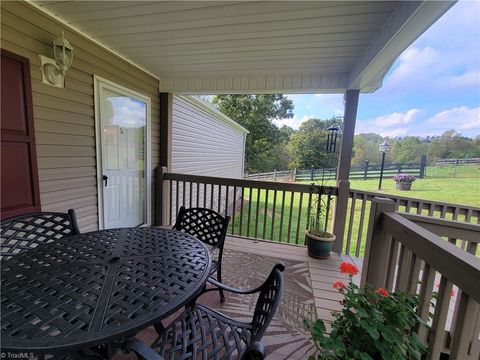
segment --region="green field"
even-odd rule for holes
[[[470,205],[480,207],[480,179],[476,178],[427,178],[416,180],[412,185],[412,190],[408,191],[395,190],[395,181],[392,179],[384,179],[382,183],[382,190],[378,191],[378,180],[354,180],[350,182],[350,187],[353,189],[363,190],[395,195],[457,204]]]
[[[233,224],[235,234],[245,236],[269,239],[277,241],[299,244],[304,244],[303,232],[306,227],[308,208],[307,210],[308,195],[304,194],[300,202],[300,195],[296,194],[292,201],[290,193],[277,192],[274,211],[274,195],[272,191],[268,193],[264,190],[252,190],[251,196],[246,188],[244,198],[242,224],[240,233],[240,211],[236,212]],[[411,191],[404,191],[396,190],[394,179],[383,179],[382,190],[378,191],[378,180],[357,180],[351,181],[351,188],[356,189],[428,200],[457,204],[471,205],[480,207],[480,180],[476,178],[431,178],[419,179],[413,183]],[[356,201],[353,217],[351,217],[352,202],[350,198],[347,216],[347,225],[345,231],[345,238],[350,237],[350,244],[345,243],[345,248],[349,246],[349,254],[363,256],[367,229],[367,222],[370,205],[366,203],[363,227],[360,232],[360,217],[362,204],[360,200]],[[328,226],[331,230],[332,207],[330,213]],[[249,212],[251,225],[247,226]],[[333,181],[327,183],[324,185],[334,185]],[[282,216],[282,201],[284,205],[284,211]],[[292,209],[292,215],[290,220],[290,209]]]

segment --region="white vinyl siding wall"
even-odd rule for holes
[[[242,178],[244,171],[245,138],[248,131],[214,108],[193,96],[174,96],[172,111],[172,151],[171,172],[178,173],[219,177]],[[197,206],[210,208],[217,211],[223,215],[231,215],[234,196],[238,199],[240,195],[239,190],[235,195],[233,188],[229,189],[228,204],[226,204],[226,195],[227,189],[223,186],[220,195],[218,187],[207,187],[204,195],[204,186],[190,188],[191,184],[179,182],[172,189],[172,223],[176,221],[177,206],[195,207]]]
[[[174,96],[173,100],[172,121],[172,172],[177,173],[234,178],[243,178],[244,141],[247,131],[218,111],[205,104],[200,100],[190,96]]]

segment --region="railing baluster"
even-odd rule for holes
[[[396,285],[395,287],[396,291],[400,290],[405,292],[406,288],[406,284],[407,270],[409,262],[410,255],[408,250],[402,243],[400,246],[400,250],[396,280]]]
[[[360,251],[362,240],[364,222],[365,216],[367,199],[367,195],[363,193],[362,199],[362,203],[361,207],[359,223],[358,236],[356,244],[355,256],[358,257],[360,256]]]
[[[419,297],[419,304],[417,308],[417,315],[426,323],[428,322],[433,291],[434,284],[436,272],[428,263],[424,263],[420,292]],[[428,328],[424,325],[420,323],[417,330],[417,334],[422,341],[426,342],[428,335]]]
[[[173,214],[172,216],[173,209],[172,209],[173,207],[173,181],[171,180],[169,180],[169,193],[170,199],[168,209],[169,207],[169,224],[173,224],[172,223]]]
[[[290,200],[289,217],[288,223],[287,238],[287,242],[290,243],[291,235],[291,229],[293,210],[293,206],[295,194],[294,192],[290,192],[291,196]]]
[[[239,236],[243,235],[242,234],[243,216],[244,202],[244,198],[245,194],[244,193],[245,189],[243,186],[241,189],[241,197],[240,210],[240,214],[239,231]]]
[[[329,193],[327,196],[326,208],[325,215],[325,222],[324,231],[326,232],[328,231],[329,215],[332,198],[331,194]]]
[[[252,192],[253,188],[249,188],[249,200],[248,209],[247,226],[247,235],[245,236],[249,237],[250,235],[250,223],[251,215],[252,197]]]
[[[203,190],[203,207],[206,208],[207,208],[207,185],[208,184],[204,183]]]
[[[303,196],[304,194],[300,192],[299,195],[300,196],[299,203],[298,217],[297,221],[296,234],[296,239],[295,241],[297,245],[299,242],[299,236],[301,219],[302,209],[303,200]],[[293,209],[292,207],[292,211],[293,213]]]
[[[429,337],[429,352],[426,359],[439,359],[443,346],[443,342],[447,317],[449,308],[450,298],[451,298],[452,284],[445,277],[441,276],[439,285],[438,296],[436,301],[430,336]]]
[[[255,237],[256,239],[258,234],[259,218],[260,198],[261,193],[261,189],[257,189],[256,206],[255,223],[254,239]]]
[[[212,183],[210,187],[210,204],[209,208],[213,210],[214,206],[214,184]]]
[[[387,268],[387,273],[386,280],[387,288],[391,291],[395,290],[394,289],[397,269],[397,262],[399,254],[399,249],[400,245],[399,241],[394,238],[393,237],[391,244],[392,244],[390,249]]]
[[[270,190],[266,189],[264,207],[264,217],[263,226],[262,239],[265,239],[266,233],[266,227],[268,211],[268,199],[269,191]]]
[[[423,202],[420,201],[418,204],[417,211],[415,212],[419,215],[423,214],[422,213],[423,207]]]
[[[285,191],[282,191],[282,199],[281,210],[280,223],[279,238],[279,242],[281,242],[282,241],[283,229],[284,211],[285,199]]]
[[[179,207],[179,181],[176,181],[176,201],[175,216],[175,220],[176,218],[176,214],[178,213]]]
[[[221,204],[222,196],[221,198],[222,190],[222,186],[220,185],[218,185],[218,197],[217,212],[220,213],[221,211]]]
[[[231,233],[234,234],[235,225],[236,211],[236,206],[237,190],[237,186],[234,186],[233,197],[233,204],[231,220]]]
[[[186,207],[186,184],[185,186],[186,182],[184,180],[182,183],[182,206]],[[177,211],[178,213],[178,210]]]
[[[199,207],[199,203],[200,191],[200,184],[198,181],[196,184],[196,207]]]
[[[311,214],[312,198],[313,197],[312,190],[310,190],[308,198],[307,214],[306,227],[308,230],[310,226],[311,217]]]
[[[192,182],[188,183],[190,184],[189,191],[189,207],[193,207],[192,202],[193,184]]]
[[[230,188],[227,184],[226,188],[225,203],[225,216],[228,216],[229,202],[229,188]]]
[[[412,295],[416,295],[419,282],[419,276],[421,268],[422,262],[422,260],[414,254],[412,254],[411,269],[409,270],[409,274],[407,288],[408,292]]]
[[[273,240],[274,231],[275,217],[276,206],[277,194],[277,190],[275,190],[274,193],[273,205],[272,210],[272,216],[271,227],[270,236],[270,240]]]
[[[346,244],[346,255],[350,255],[351,240],[352,234],[353,225],[355,212],[355,207],[357,195],[357,193],[354,193],[351,202],[350,210],[349,223],[347,235]]]

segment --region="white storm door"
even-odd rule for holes
[[[98,172],[99,180],[99,193],[102,197],[102,208],[99,212],[103,219],[100,226],[106,229],[111,228],[140,226],[149,223],[149,183],[147,174],[149,173],[149,148],[148,144],[149,134],[148,128],[150,100],[106,81],[98,80],[97,85],[98,98],[97,103],[99,108],[97,125],[100,131],[98,135],[100,139],[101,165]]]

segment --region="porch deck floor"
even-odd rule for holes
[[[273,360],[288,359],[305,359],[315,351],[314,345],[308,340],[309,335],[303,324],[304,320],[312,321],[316,318],[324,319],[327,323],[332,321],[331,311],[340,309],[342,296],[331,285],[338,280],[347,281],[348,277],[340,273],[338,269],[341,262],[346,261],[354,262],[360,270],[361,265],[360,259],[332,253],[330,258],[322,260],[312,258],[307,255],[306,247],[281,243],[229,236],[226,240],[224,255],[222,263],[223,275],[222,281],[231,286],[239,288],[252,288],[261,284],[267,276],[274,264],[280,262],[286,266],[284,291],[281,303],[273,320],[263,338],[267,353],[267,359]],[[231,317],[250,322],[255,307],[256,297],[252,296],[226,294],[226,301],[221,304],[217,293],[213,292],[202,296],[199,301]],[[141,332],[136,336],[149,343],[157,336],[152,327]],[[117,359],[131,359],[126,355],[114,357]],[[172,317],[162,322],[166,325]]]
[[[244,252],[262,256],[266,256],[276,258],[280,261],[287,260],[305,263],[308,267],[311,288],[313,293],[317,318],[330,322],[332,319],[331,311],[341,309],[340,301],[341,297],[338,291],[332,288],[333,283],[340,280],[346,282],[348,281],[348,276],[339,272],[339,266],[341,262],[346,261],[354,263],[361,272],[362,259],[343,254],[332,253],[329,259],[316,259],[308,256],[306,247],[302,246],[283,243],[228,236],[225,243],[225,248],[231,250]],[[354,277],[354,282],[359,283],[360,274]]]

